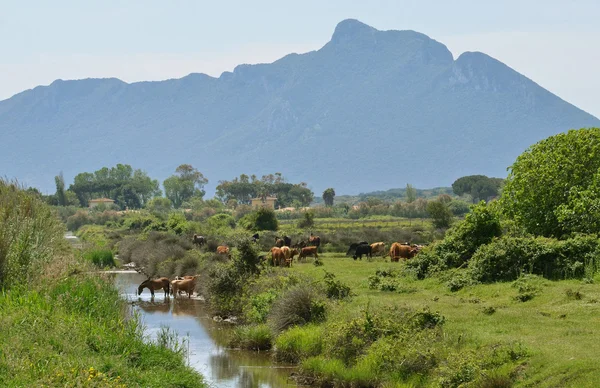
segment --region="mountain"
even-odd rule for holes
[[[332,37],[321,49],[303,54],[290,54],[270,64],[241,65],[217,78],[195,73],[180,79],[128,84],[117,79],[61,80],[23,92],[0,102],[1,174],[53,192],[53,177],[62,170],[68,183],[78,173],[126,162],[161,180],[172,174],[179,164],[190,163],[210,179],[209,191],[221,180],[229,180],[241,173],[254,174],[281,172],[291,181],[306,181],[318,196],[326,187],[334,187],[338,193],[355,193],[405,186],[407,182],[417,187],[449,186],[458,177],[474,174],[505,177],[507,168],[523,150],[540,139],[573,128],[600,126],[600,120],[568,103],[497,60],[479,52],[466,52],[455,59],[445,45],[415,31],[379,31],[356,20],[344,20],[336,27]]]

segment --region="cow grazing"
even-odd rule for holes
[[[281,250],[283,255],[284,263],[286,266],[291,267],[292,263],[291,250],[288,246],[284,246],[280,248]]]
[[[392,262],[398,262],[400,258],[404,259],[408,259],[414,257],[418,251],[409,245],[406,245],[398,243],[393,243],[390,248],[390,252],[389,254]]]
[[[368,243],[364,241],[363,242],[353,243],[350,245],[348,250],[346,254],[346,256],[350,256],[354,254],[352,253],[355,252],[358,246],[363,245],[368,245]]]
[[[371,248],[371,251],[373,255],[377,254],[381,254],[383,255],[385,251],[385,243],[381,242],[378,242],[370,244]]]
[[[284,254],[281,248],[277,247],[272,247],[270,251],[271,253],[272,261],[274,266],[278,266],[283,264],[285,259]]]
[[[292,248],[290,251],[290,259],[293,261],[294,256],[299,255],[299,250],[296,248]]]
[[[218,246],[216,250],[217,253],[220,254],[229,254],[230,250],[228,246]]]
[[[372,257],[372,249],[370,245],[366,244],[361,244],[356,247],[355,252],[353,256],[354,261],[358,258],[362,260],[362,256],[365,255],[370,258]]]
[[[194,234],[192,239],[193,243],[199,246],[202,246],[207,243],[205,237],[200,235]]]
[[[299,254],[299,260],[306,257],[310,256],[314,256],[316,260],[318,257],[317,248],[316,246],[312,246],[310,247],[306,247],[302,248]]]

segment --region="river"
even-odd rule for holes
[[[146,334],[153,339],[162,327],[168,327],[189,343],[189,364],[203,375],[211,387],[262,388],[297,387],[294,381],[288,377],[294,371],[293,367],[273,364],[270,352],[255,352],[227,349],[225,345],[232,329],[232,324],[224,322],[215,322],[206,307],[205,302],[199,299],[183,297],[177,298],[165,298],[162,290],[156,292],[154,301],[146,288],[139,297],[137,293],[137,287],[146,278],[136,272],[115,273],[115,283],[124,298],[131,302],[134,310],[138,312],[146,330]]]

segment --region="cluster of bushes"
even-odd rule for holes
[[[465,383],[480,386],[492,376],[503,379],[510,386],[513,380],[510,374],[527,357],[527,352],[519,344],[499,344],[467,351],[454,340],[443,333],[444,317],[425,308],[421,311],[394,307],[373,309],[368,308],[357,314],[331,320],[320,326],[309,325],[293,328],[281,334],[276,340],[276,358],[283,361],[300,362],[304,383],[320,386],[334,386],[341,383],[345,386],[383,386],[410,383],[420,385],[460,386]]]
[[[407,286],[402,283],[405,279],[404,280],[398,270],[384,269],[377,269],[374,275],[370,275],[368,279],[370,289],[377,290],[394,292],[405,293],[411,293],[415,292],[415,289]]]
[[[472,281],[478,282],[513,281],[523,274],[535,274],[550,279],[556,279],[592,277],[599,265],[598,260],[600,252],[600,240],[597,235],[576,235],[563,239],[530,236],[515,228],[513,223],[507,222],[508,228],[503,228],[498,211],[494,205],[486,205],[480,202],[463,220],[448,231],[444,239],[431,245],[408,263],[409,268],[420,278],[452,268],[468,268],[452,281],[449,288],[456,290]]]

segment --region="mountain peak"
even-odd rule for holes
[[[331,41],[336,42],[345,41],[356,37],[362,35],[369,35],[377,31],[376,29],[361,22],[355,19],[346,19],[337,24],[335,29]]]

